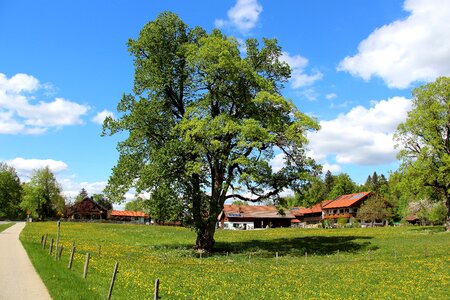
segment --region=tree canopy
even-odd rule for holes
[[[21,212],[20,208],[20,204],[22,196],[22,189],[20,180],[14,168],[4,163],[0,163],[0,218],[17,218]]]
[[[413,108],[408,114],[407,120],[398,126],[395,138],[400,149],[399,157],[402,161],[401,167],[404,171],[405,175],[420,182],[422,186],[433,188],[446,201],[447,211],[447,216],[450,216],[450,78],[446,77],[440,77],[433,82],[414,89],[412,102]]]
[[[61,188],[54,175],[50,170],[49,167],[45,167],[45,168],[34,170],[32,175],[30,181],[25,184],[23,200],[20,206],[25,210],[30,210],[31,215],[40,219],[44,219],[63,215],[65,204],[65,200],[61,193]]]
[[[133,93],[124,95],[118,105],[119,119],[106,118],[104,126],[104,134],[112,135],[124,131],[128,132],[128,137],[118,144],[119,158],[105,191],[110,198],[119,201],[130,187],[153,193],[163,190],[169,190],[176,195],[174,199],[182,201],[186,216],[197,233],[196,249],[211,250],[214,244],[215,223],[226,199],[238,199],[248,201],[258,201],[276,197],[284,188],[301,186],[316,169],[314,161],[305,155],[306,135],[309,130],[318,130],[318,123],[298,110],[291,101],[281,96],[281,89],[290,76],[290,67],[280,59],[281,49],[275,39],[264,39],[261,46],[256,39],[248,39],[245,43],[245,53],[240,53],[241,45],[234,38],[225,36],[218,29],[209,34],[199,27],[190,28],[173,13],[165,12],[144,26],[137,39],[129,39],[128,48],[134,59],[135,73]],[[276,153],[283,153],[285,166],[275,172],[269,163]]]

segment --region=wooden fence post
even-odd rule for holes
[[[158,300],[160,299],[159,294],[159,279],[157,279],[155,280],[154,295],[154,300]]]
[[[45,234],[43,243],[42,248],[43,249],[45,249],[46,245],[47,239],[48,234]]]
[[[56,238],[55,255],[55,260],[57,260],[58,255],[59,251],[58,253],[59,242],[60,226],[60,222],[58,219],[57,224],[57,233]]]
[[[43,246],[44,236],[45,235],[42,235],[41,240],[41,248]]]
[[[51,255],[53,250],[54,239],[52,237],[50,246],[49,250],[49,254]]]
[[[57,259],[59,262],[61,259],[62,252],[63,250],[63,246],[61,245],[58,252]]]
[[[111,297],[114,285],[115,280],[118,267],[118,263],[116,260],[115,266],[114,268],[112,277],[109,290],[107,299],[109,300]]]
[[[72,248],[70,256],[68,265],[68,269],[71,269],[72,268],[72,264],[75,251],[75,245],[73,241],[72,246]]]
[[[83,278],[86,278],[87,276],[88,269],[90,256],[89,252],[87,253],[86,254],[86,258],[84,268],[83,274]]]

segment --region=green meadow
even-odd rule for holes
[[[54,299],[106,299],[115,262],[120,263],[111,299],[153,299],[154,282],[157,277],[160,281],[159,296],[163,299],[447,299],[450,286],[450,233],[444,231],[442,227],[401,227],[334,229],[274,229],[247,231],[231,231],[219,230],[216,234],[216,252],[211,254],[200,254],[191,249],[196,235],[189,229],[174,227],[88,223],[61,223],[60,243],[63,247],[61,261],[56,261],[54,255],[49,255],[50,238],[56,239],[56,222],[28,223],[21,235],[21,240],[40,275]],[[76,248],[72,270],[68,270],[68,262],[73,241]],[[91,257],[87,278],[82,276],[87,251]],[[42,250],[41,239],[44,234],[48,234],[46,248]]]

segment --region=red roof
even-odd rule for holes
[[[339,208],[345,208],[354,206],[357,203],[367,197],[372,193],[370,192],[360,192],[362,193],[357,193],[345,195],[343,195],[332,201],[328,204],[323,207],[324,209]]]
[[[110,214],[111,216],[124,217],[148,217],[144,212],[134,211],[126,211],[112,210]]]
[[[321,202],[314,205],[314,206],[307,208],[299,207],[301,208],[295,208],[291,209],[291,213],[295,216],[302,216],[308,214],[320,213],[322,212],[322,208],[331,202],[333,201],[331,200],[325,200]]]
[[[223,214],[228,217],[261,218],[294,218],[294,216],[287,210],[284,211],[284,215],[280,214],[278,208],[274,206],[268,206],[246,205],[228,205],[224,205]],[[218,217],[220,218],[222,214]]]

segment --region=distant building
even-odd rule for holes
[[[306,208],[300,207],[295,207],[290,210],[293,215],[297,218],[299,222],[306,224],[316,224],[321,222],[322,220],[323,208],[324,207],[331,202],[333,201],[331,200],[325,200],[319,203],[318,203],[311,207]]]
[[[276,227],[291,227],[291,221],[296,219],[290,211],[285,211],[283,212],[279,211],[277,207],[273,206],[242,205],[224,205],[224,208],[218,217],[218,227],[225,229],[239,230],[239,229],[243,230],[259,228]]]
[[[345,219],[355,218],[359,208],[364,201],[368,199],[372,192],[362,192],[353,194],[343,195],[323,206],[323,219],[330,219],[347,218]]]
[[[144,224],[149,221],[149,216],[143,212],[131,211],[126,211],[112,210],[108,212],[108,220],[112,221],[121,222],[133,223]]]
[[[106,220],[107,216],[108,209],[98,203],[90,197],[85,197],[81,202],[77,203],[70,207],[67,211],[67,217],[70,219],[93,220]]]

